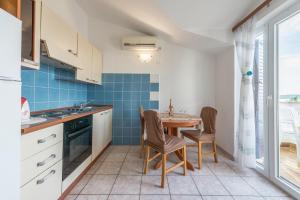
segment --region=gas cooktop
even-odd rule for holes
[[[32,115],[32,117],[50,118],[62,118],[67,117],[74,114],[78,114],[86,112],[88,112],[94,109],[93,107],[87,107],[81,108],[73,107],[75,108],[71,108],[65,109],[52,111],[39,113],[39,114]]]

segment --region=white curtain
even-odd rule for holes
[[[235,35],[235,44],[237,56],[238,63],[240,68],[242,77],[241,81],[240,96],[239,118],[238,131],[236,137],[235,146],[236,144],[235,153],[235,157],[241,167],[247,167],[254,168],[256,164],[255,149],[255,117],[254,102],[252,80],[253,70],[255,39],[255,18],[251,18],[244,24],[236,30]]]

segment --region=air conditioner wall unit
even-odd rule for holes
[[[156,51],[160,49],[159,43],[157,38],[156,37],[148,36],[136,36],[134,37],[124,37],[122,40],[122,47],[124,50],[128,50],[145,51]]]

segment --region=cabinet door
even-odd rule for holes
[[[104,133],[105,129],[104,124],[104,114],[102,111],[101,113],[97,113],[93,115],[93,126],[92,143],[92,160],[94,160],[99,154],[102,150],[104,146],[103,147],[104,141]]]
[[[18,0],[0,0],[0,8],[1,8],[12,15],[20,19],[21,12],[21,8],[20,1]]]
[[[76,79],[79,80],[87,82],[93,82],[91,77],[92,73],[92,56],[93,48],[89,41],[87,40],[79,34],[78,35],[78,65],[80,69],[79,68],[76,72]]]
[[[22,66],[23,66],[34,69],[39,69],[40,57],[40,34],[41,29],[40,25],[41,21],[41,1],[39,0],[22,0],[21,6],[22,12],[21,11],[22,29]]]
[[[112,111],[111,109],[105,112],[105,143],[104,147],[105,146],[110,142],[112,141]]]
[[[77,33],[68,26],[70,25],[67,24],[43,2],[42,5],[41,31],[41,39],[45,44],[47,53],[50,57],[55,59],[73,66],[77,67],[78,63],[77,50]]]
[[[21,188],[21,199],[24,200],[55,200],[59,198],[61,194],[62,178],[62,161],[60,161],[45,171],[37,177],[32,180],[32,181],[25,185]]]
[[[93,47],[93,51],[92,68],[92,72],[91,77],[94,82],[95,83],[97,84],[101,84],[102,74],[102,55],[101,53],[97,48]]]

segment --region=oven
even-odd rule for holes
[[[91,155],[92,149],[92,115],[87,116],[83,117],[70,121],[64,123],[64,129],[63,150],[63,180],[69,176],[75,169]]]

